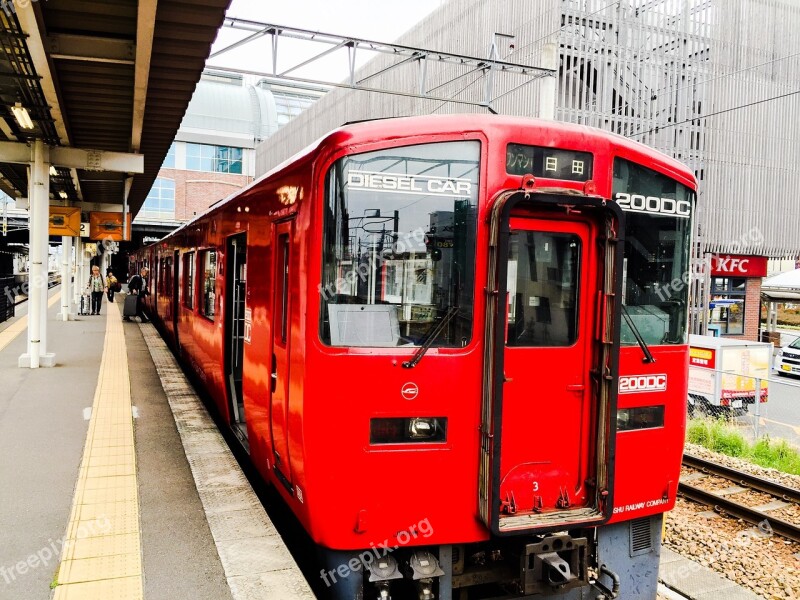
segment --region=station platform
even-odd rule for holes
[[[120,299],[113,305],[104,300],[100,316],[82,316],[68,323],[57,320],[59,287],[50,290],[47,348],[55,354],[55,368],[19,369],[18,357],[26,351],[27,305],[19,305],[16,318],[0,325],[0,532],[0,600],[179,599],[314,598],[304,578],[222,437],[152,325],[122,321]]]
[[[194,599],[200,600],[311,599],[315,596],[211,418],[153,326],[121,321],[121,293],[113,305],[104,300],[100,316],[81,316],[70,322],[58,321],[60,287],[49,291],[48,351],[56,353],[55,368],[19,369],[18,358],[26,349],[27,304],[19,305],[16,318],[0,325],[0,532],[0,600],[129,600]],[[663,548],[660,580],[667,586],[659,597],[704,600],[717,597],[754,599],[758,596]]]

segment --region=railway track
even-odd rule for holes
[[[679,494],[692,501],[710,506],[716,511],[741,519],[756,526],[767,521],[773,532],[787,539],[800,543],[800,526],[794,524],[771,515],[769,510],[760,510],[755,507],[744,506],[736,500],[736,495],[748,491],[756,491],[768,494],[786,503],[785,507],[793,504],[800,505],[800,490],[786,486],[752,475],[745,473],[690,455],[684,455],[683,465],[702,473],[723,478],[743,489],[736,491],[719,490],[715,492],[706,491],[684,480],[679,483]]]

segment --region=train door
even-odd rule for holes
[[[173,257],[173,262],[172,266],[173,270],[172,285],[171,296],[172,310],[171,310],[173,330],[175,338],[175,345],[176,349],[180,349],[178,329],[179,302],[180,278],[180,251],[175,249]]]
[[[612,504],[613,443],[615,428],[617,356],[613,349],[618,342],[621,257],[617,250],[622,212],[598,198],[574,199],[565,214],[560,197],[542,197],[529,201],[527,197],[510,191],[498,199],[490,221],[496,242],[490,246],[489,285],[499,292],[486,301],[489,320],[483,412],[481,474],[481,513],[495,533],[550,531],[603,521],[609,517]],[[518,204],[542,212],[514,209]]]
[[[590,401],[591,339],[592,327],[585,327],[585,323],[594,323],[594,311],[586,283],[588,257],[590,250],[588,225],[577,222],[570,223],[529,219],[512,219],[508,250],[506,343],[504,350],[505,383],[503,392],[501,481],[500,498],[517,504],[517,509],[541,510],[585,506],[587,498],[586,481],[590,467],[591,409]],[[536,444],[522,443],[534,433]]]
[[[272,289],[272,322],[271,393],[270,423],[274,458],[275,470],[280,480],[291,490],[292,480],[288,440],[288,430],[290,334],[289,329],[291,310],[290,275],[291,275],[290,244],[293,221],[273,225],[273,251],[274,261]]]
[[[239,234],[229,238],[227,244],[226,295],[225,299],[226,331],[225,373],[229,391],[231,424],[235,434],[248,448],[246,420],[242,389],[245,329],[245,314],[246,280],[247,273],[246,254],[247,247],[246,234]]]

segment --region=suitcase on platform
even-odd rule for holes
[[[137,312],[137,303],[138,297],[132,294],[127,296],[126,297],[124,303],[123,316],[128,317],[136,316]]]

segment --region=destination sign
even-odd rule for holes
[[[473,183],[469,179],[440,177],[355,170],[349,170],[347,178],[347,185],[352,190],[368,190],[376,192],[429,195],[455,197],[466,197],[471,196]]]
[[[573,181],[587,181],[592,178],[593,158],[591,153],[554,148],[533,146],[517,144],[509,144],[507,148],[506,167],[507,174],[520,175],[531,174],[536,177]]]

